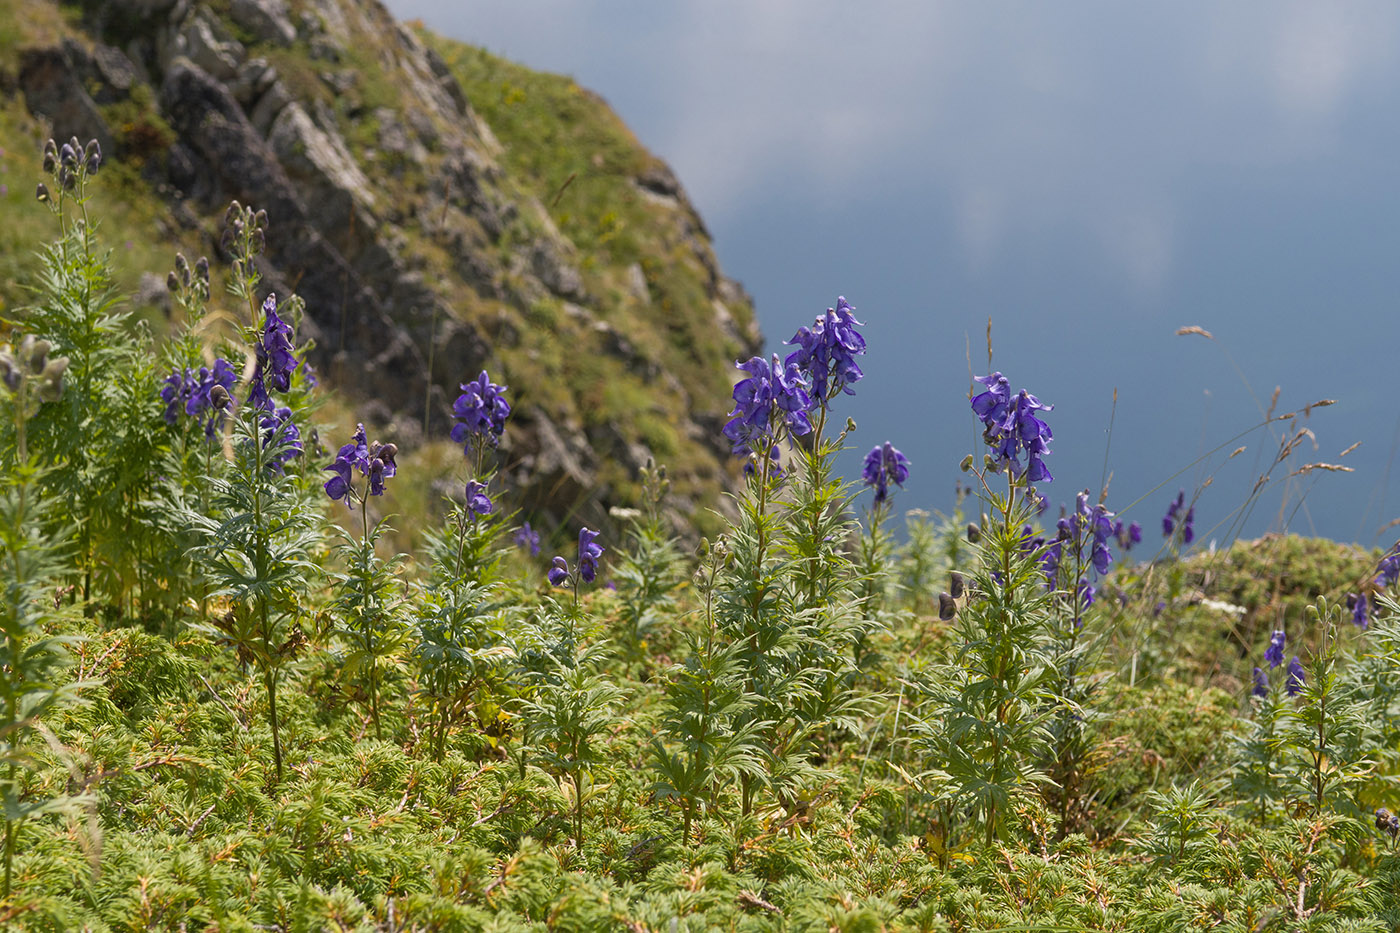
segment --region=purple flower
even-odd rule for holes
[[[277,391],[286,392],[290,389],[290,376],[300,364],[294,355],[291,342],[292,327],[278,316],[276,296],[270,292],[262,307],[264,321],[260,338],[255,348],[258,369]]]
[[[493,504],[486,491],[486,485],[474,480],[468,482],[465,487],[466,507],[473,517],[488,515],[493,509]]]
[[[452,427],[451,438],[458,443],[467,444],[470,438],[483,439],[494,446],[503,433],[505,421],[512,411],[504,396],[509,387],[492,383],[484,369],[476,380],[459,385],[462,393],[456,400],[453,407],[454,417],[460,422]]]
[[[1086,578],[1081,578],[1078,583],[1077,591],[1082,607],[1087,608],[1093,605],[1096,599],[1097,591]],[[1077,628],[1080,622],[1077,617],[1075,623]]]
[[[810,327],[801,327],[788,343],[798,348],[785,359],[787,364],[794,365],[810,380],[811,392],[807,408],[823,405],[839,393],[854,394],[850,387],[864,376],[854,358],[865,353],[865,338],[855,329],[862,324],[853,315],[853,310],[844,297],[839,297],[835,308],[816,318]]]
[[[1142,541],[1142,532],[1141,525],[1137,522],[1133,522],[1125,527],[1121,520],[1117,520],[1114,525],[1114,536],[1122,550],[1126,553],[1135,545]]]
[[[1298,656],[1294,655],[1290,660],[1287,670],[1287,676],[1286,689],[1289,696],[1296,696],[1303,688],[1306,682],[1305,671]]]
[[[724,426],[723,433],[732,442],[735,454],[743,455],[771,446],[779,423],[785,423],[793,436],[805,435],[811,431],[811,425],[806,413],[810,406],[810,399],[801,373],[794,362],[781,363],[775,353],[770,362],[756,356],[736,366],[750,376],[736,384],[733,390],[734,408],[729,414],[731,420]]]
[[[1380,588],[1385,588],[1393,585],[1400,576],[1400,542],[1397,542],[1378,564],[1379,575],[1375,578],[1376,585]]]
[[[1034,396],[1023,390],[1013,396],[1010,391],[1009,382],[1001,373],[996,372],[984,377],[975,377],[975,381],[988,388],[971,400],[971,408],[984,424],[983,440],[992,450],[995,458],[1010,468],[1013,476],[1018,477],[1024,472],[1029,482],[1050,482],[1053,478],[1043,461],[1044,455],[1050,453],[1049,444],[1053,433],[1044,422],[1035,416],[1035,412],[1053,410],[1053,406],[1043,404]],[[1024,468],[1020,460],[1022,453],[1028,457]]]
[[[280,472],[285,462],[302,454],[303,448],[299,429],[293,419],[290,407],[269,407],[264,410],[260,423],[263,433],[263,444],[268,448],[277,450],[273,457],[273,467]]]
[[[232,365],[225,359],[217,358],[212,370],[206,367],[201,367],[189,386],[189,394],[185,404],[185,412],[203,425],[207,437],[213,437],[221,425],[224,415],[224,410],[214,404],[210,394],[216,385],[227,391],[232,389],[236,381],[236,373]]]
[[[1352,610],[1352,623],[1362,629],[1368,628],[1369,623],[1368,602],[1365,593],[1347,595],[1346,601],[1348,608]]]
[[[340,448],[333,463],[324,469],[337,474],[324,484],[324,490],[331,499],[338,500],[344,498],[348,506],[353,510],[355,497],[352,493],[353,470],[358,469],[361,474],[369,477],[368,495],[381,496],[385,490],[385,480],[396,475],[396,445],[376,443],[372,446],[368,444],[363,424],[359,424],[351,442]]]
[[[562,586],[566,584],[570,576],[570,572],[568,564],[566,560],[563,556],[557,556],[553,558],[551,569],[547,573],[549,582],[554,586]]]
[[[179,411],[184,409],[189,398],[193,381],[192,371],[185,368],[183,376],[177,368],[171,372],[162,382],[162,388],[159,393],[161,398],[166,404],[164,418],[167,423],[172,426],[176,424]]]
[[[1186,507],[1184,490],[1180,490],[1178,496],[1169,506],[1162,520],[1163,536],[1170,537],[1176,529],[1179,522],[1182,544],[1190,544],[1194,539],[1194,506]]]
[[[1271,668],[1276,668],[1283,663],[1283,653],[1286,643],[1286,636],[1284,631],[1280,629],[1273,632],[1271,636],[1270,643],[1264,654],[1265,660],[1269,663]]]
[[[526,521],[515,533],[514,540],[517,546],[528,550],[532,557],[538,555],[540,548],[540,536],[531,526],[530,522]]]
[[[1252,694],[1257,697],[1267,697],[1269,690],[1269,682],[1267,674],[1257,666],[1253,668],[1253,683]]]
[[[891,481],[901,487],[908,476],[909,460],[887,440],[883,445],[872,448],[865,458],[862,476],[864,484],[875,488],[874,503],[883,503],[888,495],[888,485]]]
[[[584,528],[580,529],[578,540],[578,568],[581,579],[585,582],[593,582],[596,576],[597,568],[597,560],[604,554],[604,549],[595,543],[600,533]]]

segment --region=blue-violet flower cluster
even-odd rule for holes
[[[324,484],[325,493],[333,500],[345,499],[347,505],[353,510],[355,498],[353,491],[353,470],[358,469],[361,475],[369,477],[367,495],[382,496],[385,490],[385,481],[396,474],[396,445],[375,443],[368,445],[363,424],[359,424],[351,442],[341,447],[334,462],[325,469],[336,474]]]
[[[855,329],[862,324],[853,315],[853,310],[844,297],[839,297],[835,308],[830,308],[809,327],[800,327],[788,344],[798,348],[786,357],[786,363],[795,365],[810,381],[809,408],[823,405],[838,393],[854,394],[849,386],[860,380],[863,374],[854,358],[865,353],[866,345],[863,336]]]
[[[1190,544],[1194,539],[1194,506],[1186,507],[1184,490],[1180,490],[1178,496],[1170,505],[1162,520],[1163,537],[1171,537],[1179,521],[1182,544]]]
[[[864,484],[875,488],[874,501],[877,504],[884,502],[888,495],[888,486],[891,481],[901,487],[908,476],[909,462],[905,455],[887,441],[882,445],[872,448],[865,458],[862,476]]]
[[[779,422],[785,423],[793,436],[805,435],[813,429],[806,413],[812,404],[802,374],[791,359],[783,364],[775,353],[770,362],[758,356],[736,366],[749,375],[735,385],[733,392],[735,407],[729,414],[730,420],[722,431],[733,444],[735,454],[743,455],[768,448],[773,440]]]
[[[1053,411],[1053,406],[1044,404],[1024,389],[1012,396],[1008,380],[999,371],[983,377],[975,377],[975,381],[987,387],[985,391],[972,398],[971,407],[984,425],[983,441],[992,449],[994,458],[1010,468],[1013,477],[1019,477],[1024,470],[1029,482],[1050,482],[1053,478],[1042,458],[1050,452],[1049,445],[1052,435],[1050,428],[1035,415],[1035,411]],[[1023,468],[1020,458],[1023,453],[1028,457]]]
[[[1264,656],[1271,668],[1276,668],[1283,663],[1283,654],[1286,643],[1286,635],[1282,629],[1273,631],[1269,645],[1265,652]]]
[[[509,387],[491,382],[487,373],[484,369],[476,380],[459,385],[462,393],[456,400],[453,407],[454,417],[459,421],[451,431],[452,441],[466,445],[472,437],[483,440],[495,446],[503,433],[505,422],[511,412],[511,407],[503,396]]]
[[[584,528],[580,529],[578,540],[577,567],[577,575],[582,581],[591,583],[596,579],[598,560],[604,552],[604,548],[595,542],[600,533]],[[562,556],[555,556],[548,574],[549,582],[555,586],[562,586],[568,583],[571,573],[567,560]]]
[[[221,386],[227,393],[236,383],[236,371],[226,359],[220,358],[215,361],[213,369],[201,366],[198,371],[186,368],[182,376],[178,369],[171,372],[164,380],[160,395],[166,406],[164,417],[168,424],[175,425],[180,410],[203,426],[207,437],[213,437],[222,423],[225,410],[214,403],[211,393],[215,386]]]

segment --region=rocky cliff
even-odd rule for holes
[[[301,336],[314,339],[313,360],[366,419],[378,422],[405,447],[447,433],[456,385],[485,368],[510,387],[517,414],[504,445],[507,479],[536,514],[597,519],[608,506],[633,500],[637,470],[652,456],[672,470],[677,516],[692,517],[734,475],[720,432],[735,359],[751,355],[760,342],[750,301],[718,268],[705,227],[670,168],[646,152],[600,99],[563,77],[539,74],[395,21],[378,0],[99,0],[64,5],[12,0],[0,14],[0,81],[12,121],[29,141],[48,135],[99,139],[117,167],[121,197],[154,202],[147,236],[218,252],[218,219],[231,198],[266,209],[272,222],[263,274],[277,291],[297,290],[308,306]],[[28,166],[11,151],[11,177]]]

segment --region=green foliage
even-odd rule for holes
[[[242,339],[223,341],[201,326],[208,280],[177,259],[175,296],[186,325],[156,356],[121,308],[83,210],[86,177],[61,193],[50,280],[0,358],[6,420],[0,444],[0,776],[7,831],[0,924],[18,929],[957,930],[1391,930],[1400,919],[1396,830],[1378,807],[1399,809],[1400,606],[1383,596],[1370,631],[1352,631],[1323,597],[1301,636],[1304,683],[1251,699],[1229,670],[1204,687],[1201,665],[1227,637],[1244,652],[1217,667],[1251,663],[1255,637],[1235,623],[1187,624],[1231,574],[1199,574],[1198,557],[1127,569],[1117,583],[1135,598],[1086,606],[1072,594],[1083,554],[1050,586],[1022,528],[1035,522],[1029,490],[1013,479],[1002,494],[985,485],[979,540],[964,541],[961,495],[949,519],[913,516],[905,546],[883,529],[889,504],[867,510],[858,528],[853,495],[831,469],[846,434],[826,440],[824,405],[805,448],[785,450],[781,477],[763,449],[726,529],[692,567],[667,529],[664,471],[648,468],[627,538],[605,544],[617,592],[574,585],[562,597],[501,543],[512,522],[502,481],[485,515],[454,503],[420,563],[385,551],[389,533],[357,486],[352,530],[325,544],[345,506],[327,502],[309,450],[299,457],[240,385],[235,416],[212,439],[186,421],[162,425],[156,375],[221,356],[246,359],[264,324],[255,260],[267,223],[256,211],[233,208],[233,290],[247,311]],[[619,249],[627,214],[599,226],[595,249]],[[301,425],[312,403],[297,379],[281,400]],[[1312,594],[1313,568],[1281,565],[1271,571]],[[469,476],[491,484],[487,446],[477,446]],[[1315,548],[1285,540],[1275,553],[1305,563]],[[1140,597],[1180,596],[1157,617]]]

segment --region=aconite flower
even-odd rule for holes
[[[604,552],[603,548],[595,543],[600,533],[584,528],[580,529],[578,540],[578,566],[579,574],[584,582],[594,582],[598,566],[597,562]]]
[[[810,327],[802,326],[788,343],[798,348],[786,358],[785,363],[795,365],[809,381],[811,390],[808,405],[812,408],[822,405],[839,393],[854,394],[850,387],[864,376],[854,358],[865,353],[866,342],[856,328],[863,325],[853,315],[853,308],[844,297],[839,297],[836,307],[816,318]]]
[[[1400,542],[1397,542],[1378,564],[1378,574],[1375,579],[1376,585],[1380,588],[1385,588],[1393,585],[1400,576]]]
[[[486,515],[492,512],[493,504],[486,491],[486,485],[478,481],[473,480],[466,483],[465,489],[466,507],[473,517]]]
[[[514,541],[517,546],[528,551],[532,557],[538,555],[540,548],[540,536],[531,526],[530,522],[526,521],[514,534]]]
[[[352,510],[356,497],[353,492],[353,471],[357,470],[369,479],[367,492],[359,497],[362,503],[366,495],[381,496],[385,490],[385,481],[396,474],[396,445],[375,443],[372,447],[368,444],[363,424],[359,424],[351,442],[340,448],[333,463],[325,469],[336,474],[324,484],[324,490],[332,500],[344,499]]]
[[[888,488],[890,481],[902,487],[904,481],[908,478],[909,462],[905,455],[888,442],[875,447],[865,456],[862,478],[865,485],[875,487],[874,502],[878,504],[884,502],[888,496]]]
[[[1262,698],[1267,696],[1269,691],[1269,682],[1267,674],[1259,667],[1253,667],[1253,687],[1251,691],[1254,696]]]
[[[1352,623],[1363,630],[1369,626],[1368,602],[1365,593],[1349,594],[1346,601],[1349,608],[1352,612]]]
[[[568,582],[570,575],[570,570],[566,559],[562,556],[555,556],[552,561],[552,565],[547,575],[550,583],[554,586],[563,586]]]
[[[256,348],[257,367],[263,371],[264,376],[277,391],[286,392],[290,390],[290,377],[299,364],[294,354],[291,341],[292,327],[277,314],[277,303],[275,294],[269,293],[262,307],[264,318],[263,327]]]
[[[1272,632],[1269,645],[1264,654],[1271,668],[1276,668],[1283,663],[1283,653],[1286,643],[1286,636],[1284,631],[1280,629]]]
[[[1178,496],[1169,506],[1162,519],[1163,537],[1170,537],[1179,525],[1182,544],[1190,544],[1194,539],[1194,506],[1187,507],[1185,503],[1185,490],[1180,490]]]
[[[1303,688],[1306,682],[1306,673],[1298,656],[1294,655],[1290,660],[1287,670],[1286,691],[1291,696],[1296,696]]]
[[[1029,483],[1048,482],[1053,479],[1042,458],[1050,452],[1051,429],[1034,413],[1053,410],[1053,406],[1044,404],[1024,389],[1012,396],[1009,381],[999,371],[983,377],[975,377],[975,381],[986,387],[985,391],[973,397],[971,407],[984,425],[983,440],[991,448],[993,460],[1010,469],[1013,476],[1018,477],[1024,473]],[[1022,465],[1021,456],[1027,457]]]
[[[484,440],[494,446],[503,434],[506,420],[512,411],[504,396],[509,387],[491,382],[487,372],[483,370],[475,380],[460,385],[461,393],[453,404],[453,413],[458,422],[451,431],[452,441],[466,445],[472,437]]]
[[[794,362],[782,363],[775,353],[770,361],[758,356],[736,366],[749,375],[735,385],[732,395],[735,405],[723,430],[724,435],[732,442],[735,454],[743,455],[769,447],[780,424],[785,424],[792,436],[801,436],[811,432],[811,424],[806,413],[811,404],[803,376]]]

